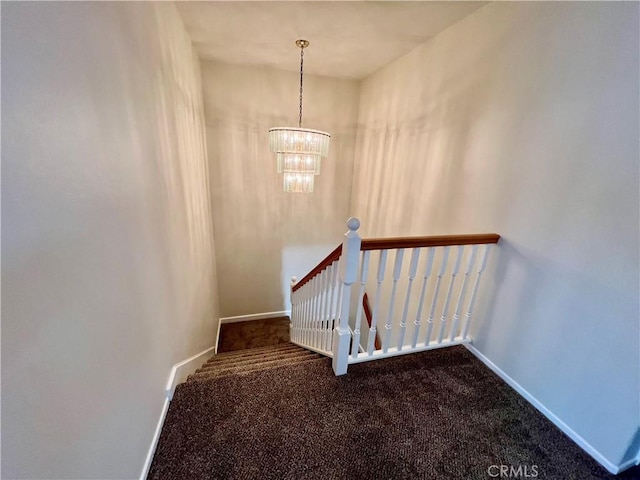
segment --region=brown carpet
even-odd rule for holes
[[[309,359],[302,363],[209,378],[194,379],[178,386],[170,406],[148,478],[153,479],[430,479],[490,479],[501,464],[521,468],[519,477],[560,480],[594,480],[617,478],[608,473],[536,410],[463,347],[452,347],[444,349],[350,366],[347,376],[334,377],[328,359]],[[268,348],[252,352],[258,356],[269,356]],[[227,354],[240,361],[242,353]],[[628,474],[619,478],[634,478]]]
[[[290,321],[289,317],[280,317],[278,318],[268,319],[231,323],[225,323],[220,326],[220,334],[218,348],[219,353],[279,344],[289,342],[289,327]]]
[[[291,343],[281,343],[264,347],[224,353],[215,355],[193,374],[187,378],[187,382],[212,379],[229,375],[242,375],[253,372],[287,365],[291,365],[324,358],[319,354],[310,351]]]

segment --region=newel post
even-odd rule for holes
[[[349,230],[344,236],[341,255],[339,263],[339,277],[343,286],[341,303],[339,307],[339,321],[333,331],[333,342],[332,346],[333,356],[332,367],[336,375],[342,375],[347,372],[351,335],[349,329],[349,314],[350,308],[351,286],[356,280],[360,254],[361,243],[361,239],[357,232],[360,225],[359,219],[352,217],[347,221],[347,226]]]

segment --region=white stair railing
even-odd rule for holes
[[[343,242],[299,282],[294,277],[292,281],[291,340],[299,345],[331,357],[335,375],[345,374],[350,364],[470,342],[469,331],[481,279],[491,247],[501,238],[496,234],[464,235],[371,239],[361,239],[357,233],[360,223],[358,219],[350,218]],[[372,312],[368,316],[364,310],[364,296],[372,297]],[[393,261],[387,273],[387,261],[391,257]],[[357,288],[352,296],[352,287],[355,283]],[[414,284],[420,281],[419,291]]]
[[[339,311],[339,298],[341,294],[342,286],[338,273],[339,261],[342,249],[342,244],[332,252],[315,268],[300,281],[293,277],[291,281],[291,299],[292,303],[290,336],[292,342],[328,356],[333,356],[332,345],[334,327]]]

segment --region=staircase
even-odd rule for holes
[[[249,373],[291,365],[300,364],[326,358],[322,356],[288,342],[274,345],[218,354],[213,357],[194,373],[187,378],[186,383],[203,381],[231,375],[245,375]]]
[[[226,458],[234,453],[233,438],[239,438],[242,444],[245,439],[245,429],[253,429],[255,410],[249,407],[244,414],[248,398],[263,392],[266,388],[257,386],[263,384],[274,386],[280,381],[310,368],[322,371],[324,376],[330,376],[329,360],[324,356],[293,344],[289,340],[289,317],[241,322],[222,325],[218,345],[218,354],[212,357],[182,383],[177,384],[147,479],[161,479],[234,478],[233,458],[229,459],[230,464],[217,458],[209,471],[209,460],[203,459],[201,455],[217,457],[210,449],[220,453],[223,445]],[[277,408],[273,399],[267,403],[269,408]],[[246,478],[260,478],[257,472]],[[211,421],[211,429],[204,424]],[[282,396],[281,401],[286,401],[286,396]]]

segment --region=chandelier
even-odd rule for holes
[[[309,46],[309,41],[300,39],[295,42],[300,49],[300,79],[299,102],[299,122],[298,127],[283,127],[271,128],[269,132],[270,150],[276,154],[277,166],[278,173],[282,173],[284,178],[283,188],[285,192],[306,193],[313,193],[314,181],[314,176],[320,173],[321,158],[328,155],[331,134],[321,131],[302,128],[303,76],[303,64],[304,48]]]

